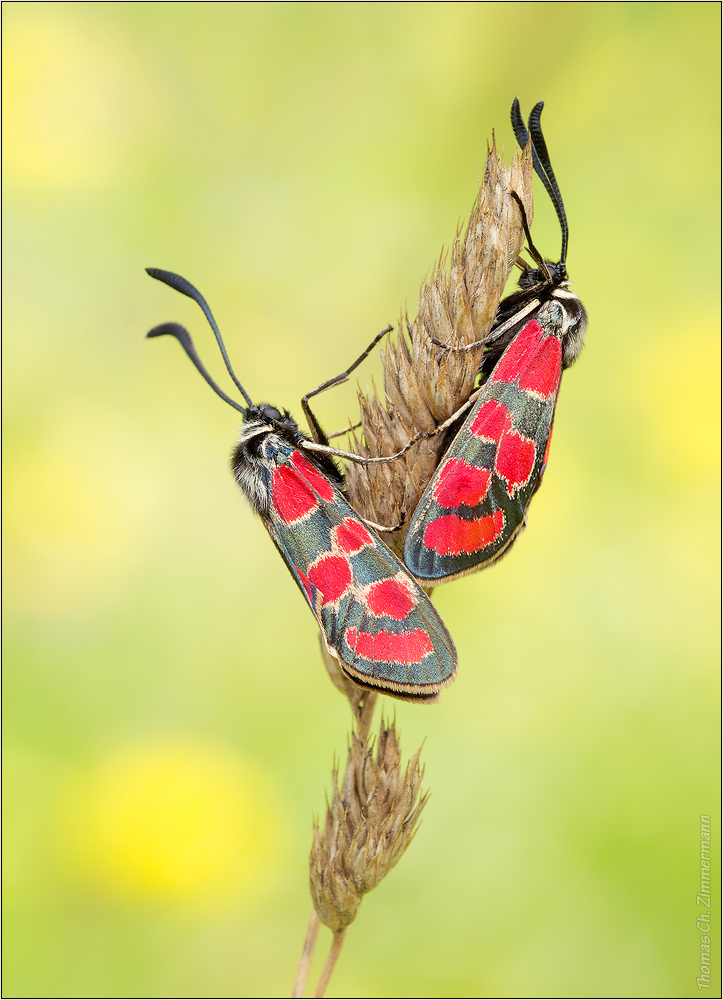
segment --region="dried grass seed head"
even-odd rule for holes
[[[419,750],[402,769],[400,748],[394,724],[387,727],[382,721],[375,756],[373,748],[354,734],[341,787],[337,768],[332,772],[333,788],[323,830],[315,823],[310,863],[310,884],[313,903],[321,921],[336,932],[354,920],[363,895],[375,888],[399,860],[413,838],[427,795],[420,794],[424,771],[419,767]]]
[[[360,392],[359,398],[364,444],[354,438],[353,450],[366,457],[378,457],[399,451],[419,432],[429,433],[456,412],[468,399],[474,387],[484,348],[466,352],[448,351],[434,343],[434,339],[455,348],[482,341],[490,331],[507,278],[525,243],[520,212],[510,193],[515,191],[523,202],[529,222],[532,218],[532,163],[529,149],[514,155],[510,168],[505,168],[494,141],[487,157],[485,173],[464,234],[458,228],[448,266],[446,254],[440,258],[429,281],[421,286],[417,316],[412,322],[407,315],[400,320],[396,342],[388,341],[382,355],[384,370],[384,400]],[[443,433],[416,443],[406,455],[394,462],[367,466],[351,465],[347,471],[347,492],[354,507],[366,518],[380,524],[397,525],[415,509],[440,460],[445,442]],[[384,537],[387,544],[400,554],[406,529],[404,523],[400,529]]]

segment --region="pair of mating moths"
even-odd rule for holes
[[[420,584],[429,587],[487,566],[504,554],[524,525],[526,512],[545,470],[562,371],[574,362],[582,349],[587,317],[579,298],[570,290],[566,269],[568,229],[564,207],[540,126],[542,101],[535,106],[525,127],[516,98],[510,118],[521,149],[531,142],[533,166],[554,204],[563,236],[559,263],[543,259],[532,243],[523,206],[516,193],[529,250],[536,266],[527,266],[519,280],[520,290],[502,300],[486,343],[480,376],[485,380],[469,415],[447,449],[410,522],[401,563],[346,500],[342,473],[308,402],[312,395],[344,380],[368,354],[371,347],[347,371],[312,392],[301,402],[313,437],[302,434],[290,413],[267,404],[254,405],[233,372],[220,333],[205,299],[187,280],[169,272],[148,268],[148,274],[197,301],[211,325],[228,370],[247,406],[230,399],[213,381],[198,357],[187,330],[174,322],[155,327],[147,336],[175,336],[201,374],[223,399],[243,414],[243,426],[231,463],[237,483],[260,517],[316,618],[327,648],[355,683],[407,700],[434,701],[456,673],[457,655],[450,634]]]

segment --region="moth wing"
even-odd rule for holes
[[[404,561],[411,573],[421,581],[447,581],[487,566],[503,555],[526,525],[526,510],[540,483],[546,462],[562,368],[560,338],[554,334],[546,334],[539,322],[532,318],[511,342],[486,382],[474,408],[450,446],[415,511],[405,540]]]
[[[271,509],[263,521],[317,619],[328,650],[338,659],[344,671],[361,685],[378,689],[395,696],[415,700],[436,700],[441,689],[454,679],[457,661],[455,646],[436,609],[417,582],[411,578],[404,566],[366,525],[341,494],[299,449],[289,449],[288,453],[279,453],[269,479]]]

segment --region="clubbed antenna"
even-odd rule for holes
[[[511,111],[511,122],[515,136],[521,149],[525,149],[530,141],[530,135],[522,117],[517,96],[514,100]],[[542,167],[534,142],[533,141],[530,145],[533,166],[535,171],[542,181],[551,199],[554,204],[555,198],[554,193],[549,180]]]
[[[171,272],[155,268],[146,268],[147,273],[151,276],[192,299],[201,307],[213,331],[229,374],[245,400],[248,406],[253,406],[252,401],[233,371],[227,352],[218,327],[211,311],[204,297],[191,283],[181,276]],[[194,363],[204,377],[221,396],[230,402],[229,398],[222,393],[205,371],[188,351],[185,344],[180,337],[177,337],[184,347]],[[193,350],[197,360],[199,357]]]
[[[523,149],[530,143],[533,164],[535,171],[542,181],[554,205],[562,231],[562,242],[560,262],[564,267],[566,260],[569,230],[564,206],[560,190],[555,177],[540,124],[541,113],[544,106],[544,101],[538,102],[532,110],[528,120],[529,132],[524,123],[520,110],[519,99],[515,98],[511,111],[511,119],[513,130],[519,144]]]
[[[198,371],[216,393],[230,405],[245,415],[245,411],[243,407],[231,398],[217,385],[208,372],[199,357],[189,333],[182,325],[174,322],[167,322],[153,328],[146,336],[150,339],[164,335],[170,335],[176,338]]]
[[[511,192],[511,196],[517,203],[521,212],[522,222],[526,238],[528,251],[539,267],[544,273],[548,281],[551,280],[550,272],[544,259],[534,245],[530,232],[524,205],[516,192]]]
[[[566,260],[569,229],[561,193],[555,177],[540,124],[541,113],[545,103],[540,100],[531,111],[528,121],[529,130],[542,167],[547,177],[552,193],[552,199],[556,209],[562,232],[562,244],[560,262],[564,267]]]

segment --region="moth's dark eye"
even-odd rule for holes
[[[262,413],[263,417],[269,420],[277,421],[281,419],[281,415],[280,411],[276,408],[265,403],[261,408]]]
[[[519,287],[523,289],[531,288],[532,287],[540,282],[540,272],[538,269],[528,268],[527,270],[523,271],[519,278],[518,283]]]

